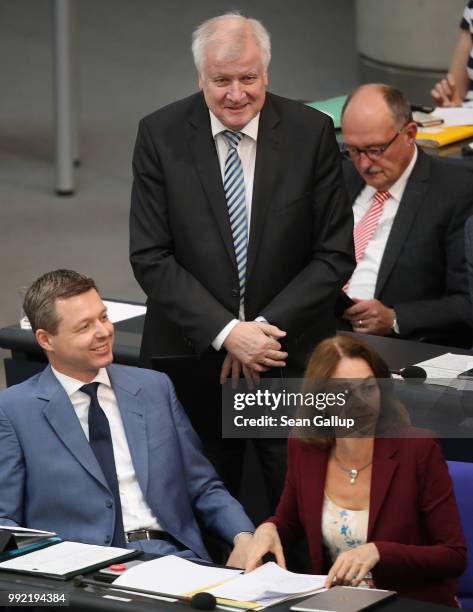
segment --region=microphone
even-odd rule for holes
[[[400,374],[403,378],[407,380],[412,379],[416,380],[420,382],[424,382],[427,377],[427,372],[423,368],[419,366],[412,365],[400,370]]]
[[[136,588],[103,583],[97,580],[87,579],[82,575],[78,575],[73,580],[74,587],[82,587],[91,586],[98,587],[104,590],[109,590],[126,591],[144,595],[151,595],[181,601],[190,604],[191,607],[198,610],[215,610],[217,603],[215,596],[207,592],[201,592],[197,593],[192,596],[183,596]]]

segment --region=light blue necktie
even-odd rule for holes
[[[246,273],[247,254],[248,238],[248,227],[246,205],[246,198],[245,185],[242,165],[237,149],[238,145],[244,135],[243,133],[226,130],[222,133],[227,141],[229,146],[224,169],[224,187],[227,203],[234,246],[239,279],[240,293],[240,304],[244,303]]]

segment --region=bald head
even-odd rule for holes
[[[353,92],[345,104],[342,114],[342,128],[344,139],[353,162],[366,183],[379,190],[388,190],[397,181],[409,164],[415,151],[416,126],[412,119],[409,102],[402,92],[390,86],[381,84],[369,84],[362,86]]]
[[[357,117],[370,121],[373,116],[382,116],[384,121],[391,119],[395,128],[399,129],[413,120],[409,101],[403,92],[398,89],[388,85],[376,83],[363,85],[353,91],[347,99],[342,110],[342,118],[347,113],[356,113]]]

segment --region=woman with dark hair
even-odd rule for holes
[[[390,392],[376,381],[391,377],[386,364],[370,347],[350,336],[338,336],[321,341],[311,357],[305,375],[305,391],[329,380],[345,387],[347,396],[356,397],[356,410],[363,425],[354,436],[343,434],[335,428],[322,437],[289,438],[288,466],[284,491],[275,514],[256,530],[248,557],[247,570],[254,569],[267,552],[272,552],[280,565],[285,566],[283,548],[305,533],[309,547],[312,573],[328,574],[326,586],[337,584],[356,586],[360,585],[395,590],[402,596],[456,607],[456,579],[466,567],[466,549],[450,476],[439,446],[425,432],[409,428],[407,414]]]

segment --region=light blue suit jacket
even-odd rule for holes
[[[0,524],[15,524],[41,529],[57,531],[63,539],[105,545],[109,543],[114,530],[115,510],[110,505],[112,494],[66,393],[48,366],[44,371],[21,384],[9,388],[0,394]],[[228,493],[211,465],[202,454],[200,442],[176,397],[172,384],[166,375],[148,370],[117,365],[112,365],[107,368],[117,399],[136,475],[147,502],[163,528],[197,556],[205,559],[209,557],[201,536],[199,524],[230,543],[238,532],[255,530],[240,504]],[[150,552],[166,553],[166,542],[154,541],[129,544],[130,548],[141,548]]]

